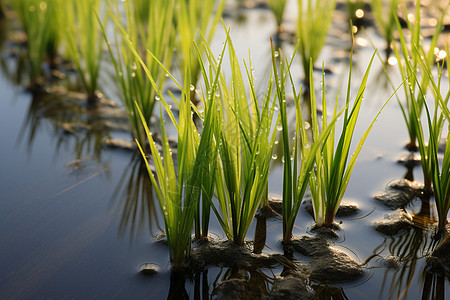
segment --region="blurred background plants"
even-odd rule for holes
[[[199,103],[195,96],[195,90],[201,72],[197,55],[195,52],[194,44],[199,45],[204,39],[208,44],[213,37],[217,24],[221,18],[223,10],[225,4],[225,0],[175,0],[174,16],[174,20],[176,35],[175,40],[176,58],[177,68],[180,70],[185,70],[189,64],[190,72],[189,81],[191,85],[191,100],[195,103]],[[199,51],[204,51],[200,47]],[[181,74],[182,76],[187,74]]]
[[[97,90],[99,74],[103,55],[103,40],[97,18],[97,14],[101,14],[101,0],[80,0],[76,1],[61,1],[61,8],[60,13],[64,10],[63,22],[65,42],[67,43],[67,51],[71,60],[74,64],[83,86],[87,94],[88,103],[94,103],[98,98]],[[101,23],[104,25],[107,21],[107,17],[102,17]]]
[[[43,63],[48,62],[53,66],[57,56],[61,41],[61,34],[60,30],[63,25],[61,22],[61,1],[53,1],[49,2],[38,0],[18,0],[16,1],[8,1],[15,14],[19,20],[26,37],[25,45],[20,54],[23,58],[28,76],[28,89],[33,92],[37,92],[41,91],[45,82],[43,71]]]
[[[108,39],[105,26],[102,27],[104,37],[107,41],[108,49],[114,68],[117,81],[121,91],[121,98],[126,108],[132,131],[132,136],[144,145],[146,141],[145,133],[137,110],[138,106],[147,124],[151,123],[155,104],[159,98],[155,88],[141,66],[139,59],[143,61],[151,74],[157,89],[162,91],[166,78],[166,72],[160,65],[155,57],[168,69],[171,65],[174,42],[173,17],[174,1],[157,0],[153,1],[144,1],[134,0],[110,4],[109,13],[114,24],[113,42]],[[121,11],[124,11],[126,22],[122,22]],[[138,58],[135,54],[139,54]]]
[[[394,33],[397,28],[395,16],[397,16],[397,12],[400,0],[392,0],[388,1],[378,0],[371,0],[371,6],[376,23],[379,31],[384,38],[386,42],[386,46],[385,50],[386,56],[386,62],[387,62],[392,52],[392,44],[394,37]]]
[[[298,0],[298,4],[299,8],[297,22],[297,38],[300,40],[299,51],[302,63],[304,74],[304,80],[307,84],[310,79],[309,73],[310,71],[310,59],[312,60],[313,66],[318,58],[322,49],[325,44],[329,28],[330,27],[336,2],[335,0]]]
[[[420,0],[417,0],[415,15],[410,15],[411,17],[407,18],[407,25],[410,36],[410,41],[408,45],[399,17],[395,16],[398,32],[399,32],[400,44],[394,43],[394,51],[400,73],[402,80],[408,83],[404,84],[405,102],[398,100],[405,121],[410,139],[406,146],[407,149],[414,151],[418,149],[416,140],[417,138],[418,123],[415,114],[420,118],[422,113],[429,84],[429,79],[425,74],[421,62],[421,58],[417,51],[414,51],[413,46],[422,49],[429,49],[423,52],[425,58],[424,65],[431,70],[435,60],[434,50],[437,42],[437,38],[442,28],[444,13],[441,17],[429,45],[424,46],[424,39],[422,35],[420,23]],[[427,176],[425,175],[426,185],[429,185]],[[417,107],[415,112],[412,105]],[[422,89],[419,93],[418,85]]]

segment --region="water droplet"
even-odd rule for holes
[[[195,86],[193,85],[190,86],[190,91],[194,91],[195,90]]]
[[[306,121],[304,123],[304,127],[306,130],[310,128],[310,123]]]
[[[276,160],[277,158],[277,154],[273,154],[272,157],[272,159]]]
[[[355,12],[355,16],[358,18],[363,18],[364,16],[364,10],[361,9],[357,9]]]
[[[274,144],[278,144],[279,142],[280,141],[276,140],[275,139]]]
[[[279,56],[279,52],[277,51],[275,51],[274,54],[275,57],[278,57]]]
[[[158,95],[156,95],[155,98],[156,101],[159,101],[160,100],[160,96]]]
[[[277,127],[276,127],[278,131],[281,131],[283,127],[282,128],[282,124],[278,123],[280,124],[277,124]]]

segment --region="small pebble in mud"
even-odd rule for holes
[[[383,266],[389,269],[398,269],[401,265],[402,264],[400,258],[397,256],[385,256],[387,257],[383,257],[381,261]]]
[[[167,236],[165,232],[166,231],[164,231],[157,234],[153,237],[153,242],[156,243],[160,243],[164,245],[168,245]]]
[[[161,269],[157,264],[151,263],[144,263],[146,264],[142,264],[139,269],[140,269],[141,274],[145,275],[146,276],[152,276],[156,274],[161,271]]]

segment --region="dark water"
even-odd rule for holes
[[[212,296],[223,280],[237,271],[218,267],[210,267],[207,272],[180,281],[170,276],[167,247],[152,241],[163,225],[158,212],[158,202],[152,201],[151,192],[145,173],[140,171],[140,162],[127,152],[107,149],[100,142],[108,137],[128,137],[125,133],[115,130],[99,130],[89,121],[93,114],[81,103],[74,103],[75,109],[46,109],[65,101],[64,98],[43,100],[24,92],[22,87],[15,85],[3,69],[0,77],[0,299],[132,299],[139,298],[164,299],[170,292],[179,295],[184,291],[191,299]],[[408,138],[398,104],[393,100],[380,117],[369,137],[358,162],[343,201],[357,202],[362,212],[354,217],[342,219],[340,237],[335,246],[365,266],[366,275],[359,281],[340,285],[316,287],[325,299],[389,299],[419,299],[432,283],[439,283],[448,295],[450,286],[449,281],[431,278],[424,273],[425,258],[430,248],[430,239],[425,230],[416,229],[395,238],[381,236],[372,227],[372,223],[390,211],[372,199],[373,194],[382,191],[389,181],[403,177],[407,170],[395,161],[406,151],[402,148]],[[274,19],[268,10],[250,10],[246,9],[240,12],[245,17],[243,23],[227,20],[233,26],[232,37],[239,56],[246,57],[251,48],[257,77],[264,78],[270,66],[269,47],[266,33],[274,28]],[[355,137],[360,136],[391,91],[377,76],[381,71],[381,63],[375,62],[366,96],[366,102]],[[274,277],[282,272],[279,268],[259,270],[246,274],[253,292],[260,297],[267,295]],[[264,253],[283,253],[280,241],[282,228],[280,219],[267,220],[267,239]],[[336,50],[336,46],[331,43],[324,50],[320,59],[331,65],[336,74],[347,74],[348,63],[345,59],[335,60],[337,56],[348,53]],[[369,46],[358,48],[355,54],[355,84],[359,80],[373,51]],[[277,160],[270,175],[270,194],[281,195],[281,166]],[[300,209],[294,235],[304,235],[312,223],[312,218]],[[139,266],[147,262],[157,263],[163,271],[151,278],[139,274]],[[69,134],[61,128],[61,124],[80,120],[93,126],[90,131],[80,128]],[[337,88],[346,85],[344,76],[331,75],[326,79],[330,87],[328,91],[333,98]],[[343,47],[348,44],[348,39],[341,35],[342,40],[335,42],[340,29],[331,29],[331,40]],[[405,258],[395,269],[381,258],[390,256]],[[212,231],[223,239],[224,235],[213,217]],[[407,210],[417,214],[421,207],[418,200]],[[215,42],[220,46],[224,31],[219,30]],[[255,228],[253,223],[248,232],[248,239],[253,239]],[[421,171],[417,167],[413,174],[421,182]],[[288,13],[286,26],[293,26],[291,17]],[[381,38],[372,32],[371,38],[381,43]],[[285,44],[283,49],[288,53],[293,45]],[[296,76],[299,80],[301,72],[297,62]],[[300,262],[306,258],[298,256]]]

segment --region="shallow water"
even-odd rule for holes
[[[65,99],[48,100],[34,99],[19,86],[15,85],[4,70],[0,73],[0,141],[0,250],[0,299],[70,299],[109,298],[128,299],[147,297],[156,299],[168,297],[171,283],[173,292],[177,289],[171,277],[167,247],[152,241],[163,225],[158,212],[158,202],[153,202],[145,173],[140,172],[141,165],[126,151],[105,148],[101,142],[108,137],[128,138],[126,133],[116,128],[99,129],[88,120],[91,112],[78,102],[76,111],[61,109],[45,109]],[[324,298],[373,299],[418,299],[424,290],[426,279],[424,274],[425,258],[430,240],[420,229],[413,229],[406,234],[393,238],[381,235],[372,228],[372,223],[391,211],[371,198],[374,194],[383,190],[388,181],[404,177],[407,169],[395,161],[406,152],[403,147],[407,139],[407,133],[396,101],[391,101],[377,122],[364,146],[343,201],[357,202],[361,212],[354,217],[342,218],[340,237],[335,246],[361,263],[372,257],[365,266],[365,276],[357,282],[322,287]],[[240,57],[247,57],[250,47],[257,77],[266,76],[270,66],[268,35],[275,27],[270,11],[262,9],[242,9],[243,23],[236,24],[237,15],[226,18],[226,23],[233,26],[232,38]],[[336,47],[345,48],[349,41],[339,31],[346,26],[338,23],[331,32],[331,41],[324,50],[321,59],[336,72],[327,76],[328,92],[332,98],[339,86],[344,92],[345,77],[348,61],[341,58],[344,53]],[[355,136],[360,136],[391,91],[376,77],[381,69],[379,61],[375,61],[366,93],[366,101]],[[213,295],[223,279],[230,275],[226,267],[209,267],[207,274],[198,274],[184,282],[185,292],[193,299]],[[281,272],[281,267],[271,270],[265,269],[246,274],[254,293],[263,298],[270,290],[273,277]],[[267,238],[264,253],[282,253],[281,240],[281,219],[268,219],[267,224]],[[354,82],[358,81],[373,51],[369,46],[356,48]],[[281,195],[282,170],[279,157],[271,170],[269,194]],[[295,235],[305,235],[313,220],[302,208],[296,222]],[[145,263],[157,263],[163,271],[153,277],[146,277],[139,273],[139,267]],[[65,132],[60,125],[69,123],[92,124],[91,131],[76,127],[74,134]],[[380,258],[387,256],[411,257],[394,268]],[[213,217],[211,231],[224,239],[224,235]],[[219,48],[223,37],[223,31],[219,30],[214,43]],[[382,43],[382,39],[372,31],[367,30],[375,42]],[[418,213],[421,203],[417,201],[408,211]],[[298,61],[295,70],[296,78],[300,83],[301,73]],[[421,181],[421,171],[417,167],[413,173],[417,181]],[[248,240],[253,239],[255,224],[248,231]],[[288,53],[294,47],[286,42],[282,48]],[[286,16],[288,28],[293,19],[292,12]],[[443,286],[448,295],[450,284],[445,279]],[[299,261],[305,261],[306,257],[298,256]]]

